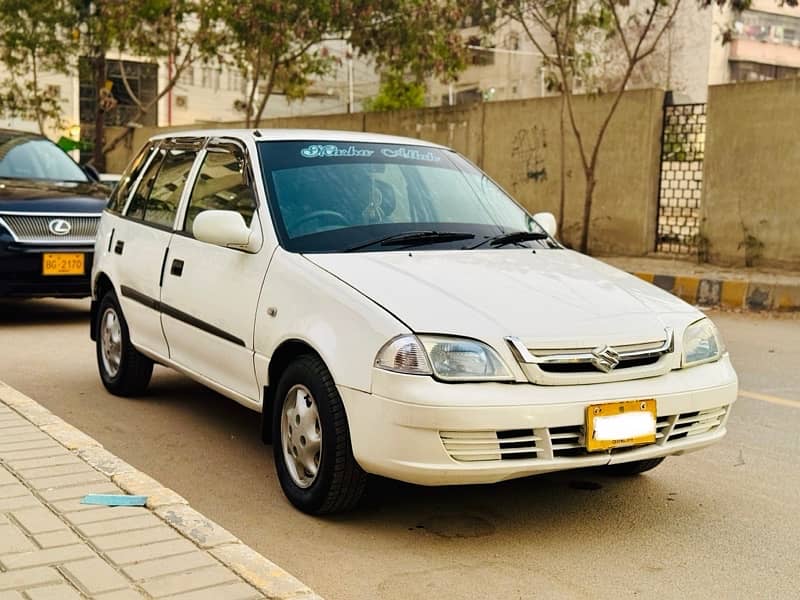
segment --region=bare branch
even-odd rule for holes
[[[613,16],[616,30],[620,37],[629,63],[632,59],[631,51],[623,28],[617,12],[617,7],[616,3],[605,1]]]
[[[130,97],[134,102],[139,110],[143,110],[143,104],[134,92],[130,86],[125,69],[123,60],[119,57],[118,62],[119,66],[123,84],[127,92]]]

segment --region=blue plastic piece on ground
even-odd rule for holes
[[[144,506],[147,500],[147,496],[131,495],[96,494],[87,494],[81,501],[82,504],[100,505],[109,506]]]

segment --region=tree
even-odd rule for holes
[[[231,42],[228,49],[233,61],[249,82],[246,98],[242,104],[247,126],[259,127],[266,105],[276,88],[280,89],[290,98],[299,98],[303,96],[313,77],[328,72],[332,65],[332,59],[323,48],[317,47],[334,30],[336,21],[342,17],[341,3],[332,3],[325,0],[309,0],[302,2],[288,2],[277,0],[245,0],[228,5],[222,19],[231,34]]]
[[[128,52],[147,61],[168,63],[167,78],[159,78],[164,82],[153,98],[146,102],[138,97],[128,82],[123,60],[117,59],[123,84],[128,95],[136,105],[136,111],[130,120],[135,123],[152,110],[162,98],[172,90],[186,71],[199,61],[207,61],[217,57],[218,49],[227,39],[227,34],[221,27],[221,10],[219,0],[141,0],[135,3],[121,2],[109,3],[108,16],[116,23],[113,38],[117,53]],[[131,132],[127,130],[103,145],[103,154],[111,152]]]
[[[600,152],[610,124],[626,89],[639,78],[646,78],[646,62],[654,56],[674,22],[682,0],[475,0],[487,16],[484,28],[491,30],[504,19],[518,23],[531,43],[542,56],[545,68],[549,71],[549,86],[562,95],[563,113],[577,146],[585,181],[584,198],[579,247],[582,252],[587,252],[594,194],[596,187]],[[579,122],[575,113],[574,94],[582,92],[597,96],[606,95],[611,99],[602,111],[600,128],[591,133]],[[598,76],[598,69],[603,67],[603,53],[615,45],[621,58],[615,62],[615,69],[604,78]],[[736,10],[749,8],[751,0],[730,0],[731,6]],[[697,0],[699,6],[725,5],[729,0]],[[797,6],[799,0],[777,0],[780,5]]]
[[[384,75],[378,94],[374,97],[363,101],[364,111],[384,111],[421,108],[425,106],[425,86],[415,81],[407,81],[401,73],[391,71]]]
[[[105,109],[100,101],[104,90],[108,91],[106,87],[107,75],[106,57],[115,42],[117,31],[111,18],[113,0],[71,0],[77,23],[76,35],[78,43],[78,52],[88,58],[92,74],[93,87],[96,91],[96,104],[93,140],[93,154],[91,162],[98,171],[105,171],[105,155],[103,150],[105,115]]]
[[[58,90],[42,86],[42,73],[68,73],[73,49],[70,43],[70,30],[74,23],[70,3],[65,0],[0,0],[0,59],[11,76],[0,83],[3,91],[0,95],[0,110],[36,121],[40,132],[44,134],[47,123],[60,127],[62,110]]]
[[[287,2],[280,0],[243,0],[229,6],[224,20],[232,35],[229,52],[250,83],[245,100],[241,104],[248,126],[258,127],[264,115],[267,102],[273,93],[280,91],[290,99],[302,98],[314,79],[330,71],[335,65],[335,58],[329,54],[323,43],[336,40],[346,41],[356,54],[370,57],[381,70],[408,73],[418,84],[431,74],[450,80],[464,67],[465,48],[456,28],[465,13],[455,0],[443,0],[431,3],[423,0],[307,0],[303,2]]]
[[[583,252],[587,252],[593,200],[597,182],[597,171],[601,148],[610,124],[625,91],[638,67],[656,51],[665,33],[672,24],[682,0],[643,0],[631,2],[627,0],[499,0],[495,6],[498,14],[519,24],[527,37],[542,56],[545,67],[549,72],[550,85],[562,95],[566,120],[576,142],[585,181],[584,199],[579,248]],[[598,41],[616,38],[622,50],[622,67],[609,89],[588,90],[594,94],[610,94],[611,100],[604,110],[597,132],[588,133],[577,120],[573,95],[592,79],[592,70],[597,64],[597,56],[592,50],[597,47]]]
[[[104,170],[105,155],[116,147],[131,132],[127,131],[109,141],[105,141],[105,115],[113,109],[113,99],[109,98],[108,79],[108,62],[117,60],[126,93],[136,105],[136,111],[130,121],[136,122],[155,107],[160,99],[173,89],[183,73],[197,61],[215,57],[226,35],[220,28],[221,1],[217,0],[139,0],[133,3],[122,0],[72,0],[78,26],[80,53],[89,59],[94,87],[97,91],[97,108],[95,115],[92,164],[100,171]],[[122,53],[129,53],[145,61],[156,63],[165,62],[169,64],[167,76],[154,98],[144,101],[136,95],[129,84],[121,57]],[[117,55],[116,59],[110,58],[112,53]]]

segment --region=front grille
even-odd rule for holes
[[[696,412],[684,413],[678,416],[668,436],[668,442],[709,432],[721,425],[727,411],[727,407],[722,407]]]
[[[542,440],[530,429],[520,429],[516,430],[490,431],[444,431],[440,432],[441,439],[449,455],[455,460],[462,462],[467,462],[535,458],[540,451],[536,444]]]
[[[559,373],[597,373],[598,371],[596,367],[590,363],[558,363],[548,364],[544,363],[539,365],[539,368],[546,372]],[[621,359],[619,363],[614,369],[614,371],[619,371],[624,369],[650,365],[654,364],[660,360],[660,356],[629,359]]]
[[[473,462],[507,460],[573,458],[601,454],[588,452],[585,447],[584,434],[584,424],[569,426],[529,429],[465,431],[440,431],[440,438],[450,458],[459,462]],[[728,406],[699,411],[658,417],[656,424],[656,444],[662,446],[684,438],[709,433],[722,425]],[[642,446],[610,450],[613,454],[623,453]]]
[[[20,243],[58,243],[81,244],[93,244],[99,224],[100,216],[66,215],[40,215],[0,214],[0,224],[9,230],[15,240]],[[66,221],[70,226],[70,232],[65,235],[56,235],[50,231],[49,224],[55,219]]]
[[[613,347],[606,346],[567,348],[537,348],[534,344],[528,345],[519,338],[511,337],[505,338],[528,380],[532,383],[540,385],[571,385],[604,383],[659,376],[676,367],[679,358],[674,352],[674,335],[672,329],[668,328],[664,331],[665,339],[631,344],[619,344]]]

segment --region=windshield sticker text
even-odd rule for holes
[[[375,151],[356,148],[355,146],[341,147],[331,144],[313,144],[300,150],[301,155],[306,158],[352,157],[369,157],[373,155]]]
[[[421,151],[418,149],[399,147],[401,148],[382,148],[381,153],[388,158],[402,158],[408,160],[412,160],[432,162],[439,162],[442,158],[430,151]]]

